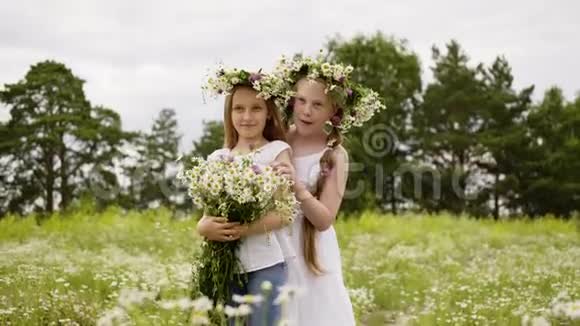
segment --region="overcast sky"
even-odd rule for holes
[[[252,69],[269,69],[280,55],[301,52],[313,54],[323,47],[328,37],[338,34],[348,38],[360,33],[371,34],[378,30],[395,37],[407,39],[411,49],[421,57],[424,77],[430,79],[431,47],[435,44],[441,47],[453,38],[459,41],[474,62],[490,63],[496,55],[505,55],[512,66],[517,89],[532,84],[536,85],[536,100],[548,86],[559,85],[570,100],[580,89],[580,1],[503,0],[473,1],[452,0],[436,1],[400,0],[354,1],[342,3],[338,1],[224,1],[220,0],[200,1],[122,1],[100,0],[40,1],[0,1],[0,84],[13,83],[23,78],[30,65],[42,60],[51,59],[65,63],[78,76],[86,80],[85,91],[90,102],[112,108],[120,112],[126,129],[148,129],[161,108],[170,107],[176,109],[183,138],[182,149],[190,149],[192,140],[201,136],[202,120],[221,119],[222,102],[213,100],[204,103],[200,89],[201,83],[208,70],[220,63]],[[9,117],[7,108],[0,108],[0,119],[5,120]]]

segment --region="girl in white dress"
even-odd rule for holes
[[[276,70],[284,79],[293,81],[293,98],[283,113],[287,123],[292,123],[286,137],[293,150],[293,166],[283,162],[276,162],[272,165],[277,170],[295,180],[294,190],[302,211],[293,223],[293,241],[297,256],[296,264],[289,264],[290,283],[302,289],[303,293],[298,299],[298,316],[294,318],[299,326],[346,326],[355,325],[353,309],[342,275],[342,265],[336,232],[333,226],[343,198],[348,176],[348,154],[341,145],[343,133],[353,126],[358,126],[367,121],[376,111],[384,108],[375,92],[350,82],[348,77],[353,68],[330,64],[321,60],[306,58],[297,58],[293,60],[282,59]]]

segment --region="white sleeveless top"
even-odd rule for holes
[[[268,233],[253,235],[242,238],[238,253],[242,266],[244,272],[250,272],[260,270],[283,262],[288,258],[296,256],[289,236],[291,226],[287,226],[278,230]],[[291,149],[289,145],[283,141],[275,140],[256,150],[254,158],[257,165],[266,166],[273,162],[280,153],[287,149]],[[208,160],[219,159],[221,155],[230,155],[231,151],[227,148],[223,148],[215,151],[208,156]],[[234,155],[234,159],[239,158]]]

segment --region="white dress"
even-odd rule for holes
[[[354,315],[351,302],[343,280],[341,258],[336,233],[333,226],[322,232],[316,232],[316,247],[320,265],[325,272],[321,275],[315,275],[308,268],[304,260],[303,247],[303,236],[302,229],[304,221],[303,213],[299,212],[292,226],[292,233],[291,240],[297,256],[294,264],[288,265],[290,285],[300,287],[303,293],[297,298],[298,306],[298,316],[291,316],[292,322],[296,321],[298,326],[348,326],[355,325]],[[308,187],[310,191],[314,190],[320,170],[319,161],[325,150],[318,153],[293,158],[297,179],[303,182]]]

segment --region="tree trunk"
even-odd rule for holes
[[[60,192],[61,194],[61,198],[60,207],[62,211],[67,208],[70,202],[71,198],[70,188],[68,182],[67,172],[68,168],[68,164],[66,156],[66,148],[63,142],[59,151],[59,158],[61,162],[60,170],[61,186]],[[61,141],[64,142],[64,140]]]
[[[496,221],[499,219],[499,194],[497,188],[497,187],[499,180],[499,174],[497,171],[495,174],[495,178],[494,197],[494,207],[493,216]]]
[[[396,186],[396,182],[394,173],[391,173],[389,177],[390,178],[391,198],[391,208],[392,214],[397,215],[398,213],[397,206],[397,202],[396,193],[397,195]]]
[[[46,195],[45,209],[48,214],[52,214],[54,207],[54,182],[55,178],[54,167],[53,153],[50,151],[45,154],[46,179],[46,192],[45,197]]]

